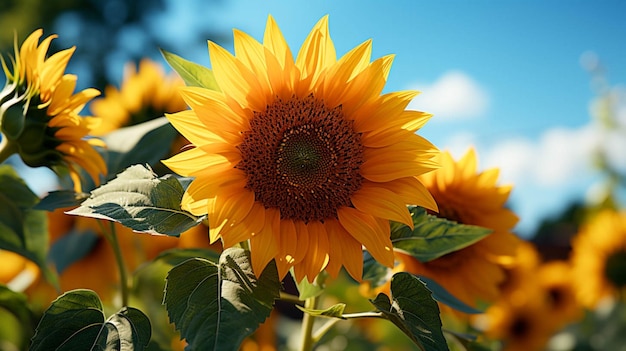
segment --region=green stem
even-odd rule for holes
[[[315,332],[312,337],[313,341],[313,343],[315,343],[319,342],[324,335],[338,322],[342,320],[341,319],[335,318],[329,320],[316,331]]]
[[[315,317],[308,313],[304,312],[302,324],[301,342],[300,351],[308,351],[312,349],[314,342],[312,335]],[[317,309],[317,300],[318,296],[313,296],[305,300],[305,309]]]
[[[106,238],[113,249],[120,276],[120,283],[122,299],[122,306],[124,307],[128,306],[129,295],[129,291],[128,280],[127,272],[118,238],[116,232],[114,222],[109,221],[109,229],[108,231],[103,228],[102,222],[98,221],[101,227]]]
[[[282,291],[280,293],[280,300],[292,303],[296,305],[303,305],[303,301],[298,298],[299,297]]]
[[[5,135],[1,135],[2,140],[0,142],[0,163],[3,163],[5,161],[12,155],[18,151],[18,147],[16,143],[11,143]]]

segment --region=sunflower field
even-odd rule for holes
[[[433,144],[421,130],[434,115],[408,107],[421,93],[415,90],[386,91],[395,55],[372,57],[373,40],[367,40],[338,56],[329,28],[333,16],[322,16],[297,47],[290,46],[277,20],[269,14],[261,41],[239,29],[232,30],[233,52],[208,40],[208,66],[185,59],[185,53],[160,49],[161,60],[141,56],[124,64],[122,84],[80,89],[80,74],[66,73],[70,60],[87,56],[81,48],[56,48],[57,36],[39,28],[25,34],[3,24],[2,31],[12,33],[12,47],[1,53],[4,82],[0,99],[0,350],[469,350],[626,350],[626,214],[615,195],[626,179],[598,153],[598,166],[608,179],[606,196],[595,205],[574,204],[557,219],[545,222],[533,238],[522,238],[514,230],[520,219],[508,204],[515,184],[501,184],[499,168],[480,168],[478,150],[470,148],[459,158]],[[600,125],[610,131],[618,124],[610,95],[597,94],[603,107]],[[102,79],[100,66],[95,64],[90,83]],[[43,193],[32,189],[32,183],[45,184]]]

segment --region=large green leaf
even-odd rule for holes
[[[118,129],[104,136],[103,139],[107,144],[106,161],[109,174],[115,174],[132,165],[139,164],[146,164],[154,165],[162,159],[165,158],[170,150],[169,145],[171,145],[178,133],[165,117],[161,117],[135,125]]]
[[[477,226],[460,224],[456,222],[440,218],[427,214],[426,210],[420,207],[411,207],[410,211],[413,218],[414,226],[413,230],[403,224],[392,222],[391,227],[391,240],[395,248],[404,251],[422,262],[428,262],[444,255],[464,248],[480,240],[491,233],[493,230]]]
[[[47,279],[56,286],[56,277],[46,263],[46,255],[48,243],[47,217],[45,212],[31,209],[40,200],[18,175],[10,165],[0,165],[0,248],[20,254],[38,265]]]
[[[415,275],[404,272],[394,274],[391,281],[391,301],[387,295],[381,293],[371,302],[378,310],[382,312],[384,317],[392,322],[422,350],[431,351],[445,351],[449,350],[445,339],[443,335],[439,309],[436,301],[432,298],[431,293],[421,281]]]
[[[7,345],[8,342],[17,349],[26,349],[29,343],[34,330],[34,317],[28,306],[26,295],[13,291],[4,285],[0,285],[0,345]]]
[[[165,303],[171,320],[189,344],[186,350],[237,350],[244,338],[252,333],[269,315],[273,307],[274,300],[279,297],[280,282],[275,265],[269,264],[258,279],[251,269],[249,251],[238,248],[229,248],[222,253],[218,265],[206,259],[190,259],[175,267],[168,273],[165,295]]]
[[[183,187],[175,177],[168,175],[158,178],[150,169],[140,165],[136,165],[128,168],[114,179],[91,192],[91,196],[81,204],[81,206],[67,213],[73,215],[116,221],[138,232],[176,236],[201,222],[203,218],[195,216],[181,209],[180,203],[184,192]]]
[[[58,297],[45,312],[37,327],[36,332],[32,340],[30,351],[49,350],[65,351],[76,350],[109,350],[130,351],[143,350],[148,344],[151,334],[151,327],[148,318],[139,310],[129,307],[125,307],[105,320],[101,301],[93,291],[87,290],[73,290]]]
[[[161,52],[165,59],[169,64],[180,76],[188,86],[193,86],[202,87],[208,89],[220,91],[220,89],[216,81],[212,71],[208,68],[193,62],[186,60],[179,56],[161,49]]]

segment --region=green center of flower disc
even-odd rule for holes
[[[606,278],[616,287],[621,288],[626,286],[626,251],[617,251],[609,256],[606,261],[604,273]]]
[[[347,120],[343,115],[340,107],[328,109],[321,100],[316,100],[312,94],[305,98],[277,99],[262,112],[256,112],[250,122],[250,130],[243,133],[243,141],[238,147],[241,153],[241,160],[236,167],[247,174],[247,187],[255,193],[255,199],[260,202],[267,208],[278,208],[281,213],[281,218],[305,221],[322,220],[337,217],[336,212],[340,206],[351,206],[350,196],[360,188],[363,179],[360,173],[360,167],[363,162],[363,147],[360,140],[360,135],[354,130],[352,121]]]

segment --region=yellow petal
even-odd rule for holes
[[[357,281],[362,281],[363,259],[362,245],[349,234],[336,219],[326,220],[324,224],[328,235],[329,255],[327,271],[331,276],[336,278],[342,265],[346,268],[347,272]]]
[[[405,204],[400,197],[391,191],[383,188],[371,185],[373,183],[364,183],[358,191],[351,196],[351,201],[356,209],[364,213],[370,214],[376,217],[384,218],[405,224],[413,229],[413,220]]]
[[[279,233],[280,229],[280,214],[278,210],[274,208],[268,208],[265,212],[265,219],[263,229],[257,234],[253,235],[250,239],[251,261],[253,269],[258,278],[268,263],[277,256],[279,252],[279,248],[275,233]]]
[[[343,207],[338,209],[337,213],[339,221],[342,226],[354,239],[363,244],[376,260],[382,264],[389,267],[393,267],[394,262],[393,249],[392,244],[390,239],[389,226],[387,226],[386,231],[380,227],[375,218],[371,215],[362,212],[356,209],[348,207]]]

